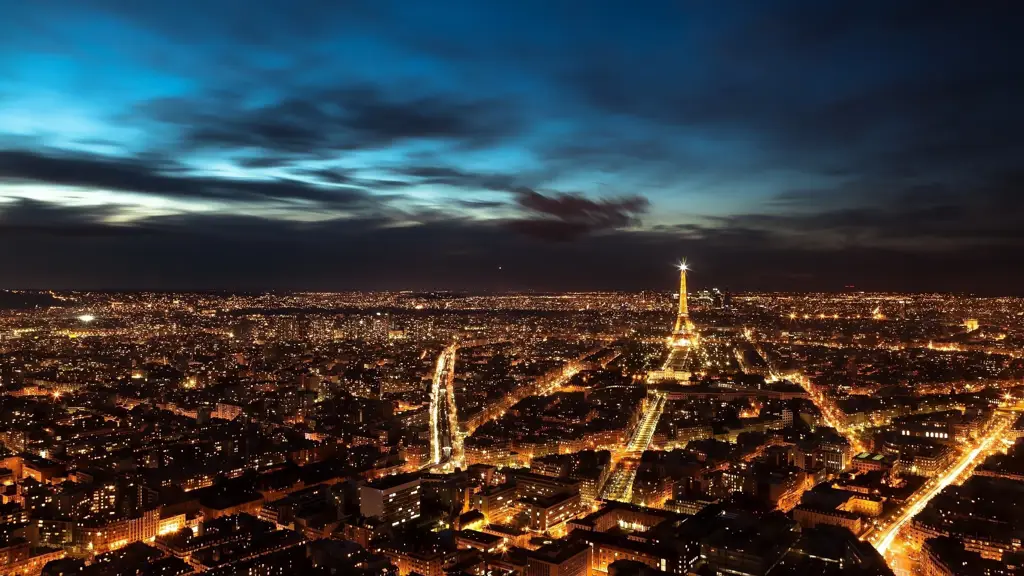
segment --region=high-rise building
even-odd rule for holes
[[[725,308],[725,296],[718,288],[714,288],[712,292],[712,306],[717,309]]]
[[[405,474],[385,477],[360,487],[360,512],[362,516],[382,519],[388,526],[398,526],[420,517],[420,476],[415,474]]]

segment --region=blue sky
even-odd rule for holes
[[[1015,4],[995,2],[980,8],[941,2],[430,2],[43,1],[5,5],[0,32],[0,235],[15,255],[5,276],[13,287],[381,287],[494,289],[657,288],[675,255],[689,255],[710,281],[745,288],[839,288],[851,284],[880,289],[922,289],[941,278],[906,272],[941,258],[965,259],[990,268],[971,285],[934,285],[935,289],[996,289],[1003,261],[1019,247],[1023,84],[1016,64]],[[614,264],[629,259],[615,279],[586,263]],[[398,261],[423,261],[423,271],[394,275]],[[149,262],[131,274],[116,263],[127,257]],[[480,274],[502,262],[508,274]]]

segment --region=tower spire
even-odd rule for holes
[[[680,281],[678,311],[674,332],[673,333],[677,335],[683,335],[689,333],[691,329],[691,324],[688,313],[687,294],[687,272],[689,269],[688,265],[683,261],[678,266],[680,273]]]

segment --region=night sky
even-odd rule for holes
[[[594,0],[341,1],[38,0],[2,3],[0,52],[0,288],[545,290],[673,288],[678,258],[690,261],[692,286],[752,290],[902,290],[1024,294],[1024,39],[1021,1],[604,1]]]

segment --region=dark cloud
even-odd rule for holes
[[[613,199],[593,200],[580,194],[564,193],[545,195],[530,189],[517,190],[515,199],[519,207],[527,213],[527,217],[509,222],[509,226],[515,231],[553,241],[568,241],[590,233],[614,230],[637,224],[640,216],[649,209],[649,201],[641,196],[631,196]]]
[[[47,237],[61,237],[108,236],[130,235],[137,232],[130,226],[120,226],[107,223],[107,219],[119,213],[115,206],[85,206],[73,207],[23,198],[0,204],[0,236],[7,237],[15,236],[27,238],[41,235]]]
[[[79,155],[61,155],[19,150],[1,150],[0,155],[0,182],[17,183],[41,183],[90,189],[140,193],[165,197],[243,202],[303,202],[325,207],[344,208],[355,208],[373,203],[369,194],[358,190],[318,187],[295,180],[283,179],[253,180],[220,178],[189,175],[181,167],[172,164],[135,159],[109,158]]]
[[[359,289],[550,290],[631,289],[672,285],[672,263],[685,255],[695,268],[690,281],[697,287],[717,286],[734,290],[839,290],[851,284],[863,290],[960,291],[983,285],[990,294],[1019,294],[1021,274],[1002,265],[1017,258],[1010,249],[925,252],[878,248],[781,247],[758,232],[712,230],[697,236],[661,231],[609,231],[582,242],[541,243],[531,237],[509,233],[504,223],[443,220],[420,225],[394,227],[380,218],[337,219],[313,224],[228,215],[188,215],[150,218],[134,224],[130,235],[117,232],[83,235],[70,247],[61,226],[39,227],[33,235],[2,233],[12,221],[0,220],[0,232],[6,241],[5,279],[9,286],[30,288],[223,289],[246,290],[287,289]],[[971,274],[948,274],[951,268],[970,270]],[[718,234],[733,234],[731,243]],[[67,212],[54,221],[67,222]],[[94,219],[84,212],[75,218]]]
[[[447,166],[419,165],[414,165],[393,170],[395,174],[412,179],[422,185],[444,186],[468,190],[482,191],[515,192],[527,186],[534,185],[546,177],[541,174],[516,174],[473,172]]]
[[[431,96],[400,100],[386,97],[377,90],[364,88],[339,91],[335,102],[343,111],[345,125],[356,133],[357,137],[372,143],[385,144],[408,138],[431,138],[464,140],[474,143],[489,142],[498,137],[512,135],[517,128],[516,120],[511,116],[511,103],[492,100],[466,100],[448,97]]]
[[[245,168],[261,169],[274,168],[285,168],[292,164],[299,159],[294,157],[274,156],[255,156],[251,157],[234,158],[233,162],[240,167]]]
[[[175,287],[616,288],[648,288],[672,284],[670,263],[685,255],[695,264],[694,280],[746,288],[870,288],[1014,291],[1024,223],[1024,76],[1019,71],[1021,2],[968,3],[930,0],[838,2],[788,0],[766,3],[593,2],[586,7],[530,0],[494,6],[478,2],[302,1],[283,7],[192,0],[170,3],[94,0],[64,3],[60,23],[30,2],[12,6],[9,58],[20,76],[0,96],[18,123],[0,138],[0,183],[46,184],[103,199],[99,191],[131,192],[164,198],[214,201],[279,218],[320,211],[316,223],[217,214],[150,217],[123,224],[125,208],[84,208],[21,200],[15,187],[0,202],[0,232],[14,257],[2,274],[42,287],[75,285]],[[49,94],[75,126],[32,129],[39,94]],[[953,279],[932,269],[952,265],[970,265],[973,274]],[[58,152],[48,145],[105,150],[111,157]],[[225,162],[253,173],[240,179],[221,176]],[[138,277],[127,274],[124,262],[141,263]],[[609,198],[608,191],[629,190],[634,196]]]
[[[638,118],[664,128],[722,138],[740,138],[757,144],[757,161],[769,167],[896,178],[954,172],[960,175],[1017,157],[1024,151],[1024,117],[1016,104],[1024,95],[1024,79],[1010,53],[1021,48],[1016,23],[1024,12],[1018,3],[1002,2],[984,6],[928,2],[868,2],[846,3],[782,2],[764,10],[750,9],[744,14],[729,14],[720,31],[701,47],[701,68],[687,68],[682,40],[642,66],[631,66],[622,56],[592,59],[564,76],[573,92],[601,112]]]
[[[370,178],[359,176],[356,171],[339,168],[324,168],[322,169],[307,169],[293,170],[294,173],[326,183],[344,187],[369,190],[396,190],[410,187],[410,182],[405,180]]]
[[[214,94],[199,102],[181,99],[168,99],[144,104],[137,112],[143,117],[174,125],[180,130],[183,148],[260,150],[270,155],[313,156],[330,157],[341,151],[389,147],[408,140],[435,140],[470,148],[492,143],[497,138],[511,136],[520,128],[509,103],[484,99],[471,99],[442,95],[390,94],[377,87],[359,86],[317,90],[295,94],[276,102],[255,108],[247,105],[243,94],[225,93]]]
[[[971,183],[968,188],[960,189],[954,185],[937,183],[917,184],[900,189],[873,190],[861,182],[852,187],[840,186],[832,190],[801,190],[780,194],[776,203],[787,211],[737,214],[710,218],[709,225],[691,230],[695,234],[716,235],[728,230],[760,231],[773,237],[775,245],[787,244],[780,239],[788,239],[790,244],[813,240],[835,247],[884,246],[925,251],[1024,247],[1024,172],[992,175],[987,180]],[[807,208],[810,198],[830,194],[847,206],[832,208],[823,207],[820,202]]]
[[[458,200],[457,203],[462,207],[474,209],[492,209],[505,208],[510,206],[508,203],[499,201],[469,200]]]

